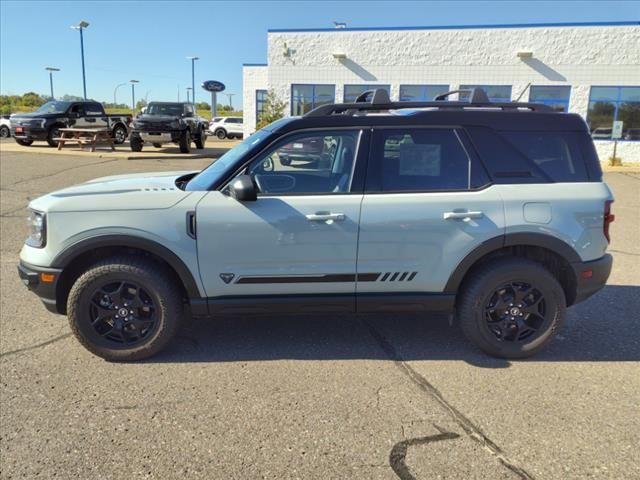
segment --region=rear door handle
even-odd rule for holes
[[[461,219],[465,220],[473,218],[483,218],[483,211],[467,211],[465,212],[444,212],[442,217],[446,220],[453,219]]]
[[[305,217],[310,221],[342,221],[346,219],[345,214],[341,213],[318,213],[314,214],[309,214]]]

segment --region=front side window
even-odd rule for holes
[[[259,123],[265,107],[267,96],[267,90],[256,90],[256,123]]]
[[[390,85],[344,85],[344,103],[354,103],[357,97],[364,92],[369,90],[382,89],[386,90],[389,95],[390,93]]]
[[[275,147],[251,163],[248,172],[254,179],[261,194],[268,195],[345,193],[349,192],[354,169],[358,139],[360,134],[359,130],[341,131],[307,133],[290,136],[278,143]]]
[[[399,129],[379,130],[375,131],[373,152],[378,156],[376,160],[382,191],[389,192],[424,192],[454,190],[465,190],[470,187],[471,163],[454,129],[430,129],[414,128],[412,129]]]
[[[567,112],[569,104],[571,86],[530,86],[530,102],[538,103],[542,103],[551,107],[554,111],[563,112]]]
[[[461,90],[467,89],[480,88],[484,90],[491,102],[511,102],[511,97],[512,87],[509,85],[460,85]],[[469,93],[460,93],[459,96],[460,101],[468,101]]]
[[[317,107],[322,105],[334,103],[335,99],[335,85],[311,85],[293,84],[291,96],[291,114],[295,116],[300,116],[305,114]]]
[[[433,101],[439,95],[446,93],[449,89],[449,85],[400,85],[400,101],[411,101],[415,102],[422,101]]]
[[[629,140],[640,140],[640,87],[591,87],[587,121],[593,139],[611,139],[613,123],[615,121],[623,121],[622,139]]]

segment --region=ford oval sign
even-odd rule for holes
[[[222,82],[211,80],[209,80],[202,83],[202,88],[207,91],[212,92],[221,92],[225,90],[225,86]]]

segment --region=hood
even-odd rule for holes
[[[94,179],[84,183],[56,191],[32,201],[30,207],[37,210],[47,212],[84,211],[126,210],[159,209],[169,208],[191,194],[178,188],[175,183],[176,179],[194,171],[173,171],[111,176]]]

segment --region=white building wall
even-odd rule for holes
[[[243,65],[243,130],[245,138],[256,130],[256,90],[268,90],[267,79],[267,67],[263,65]]]
[[[268,62],[266,83],[289,107],[291,84],[334,84],[336,88],[336,102],[343,102],[343,88],[345,84],[391,84],[391,99],[398,100],[400,84],[448,84],[452,90],[463,84],[511,85],[513,100],[531,83],[535,85],[568,85],[572,87],[569,110],[586,117],[590,87],[594,85],[628,86],[640,84],[640,25],[619,26],[584,26],[550,27],[381,30],[345,30],[278,32],[268,32]],[[618,142],[618,155],[625,161],[640,161],[640,142]],[[602,160],[606,160],[613,148],[612,141],[595,141]],[[248,109],[247,94],[245,91],[245,129],[250,124],[254,109]],[[521,60],[515,54],[519,51],[532,51],[532,59]],[[334,52],[344,52],[348,58],[340,60],[333,57]],[[522,101],[529,100],[527,92]]]

